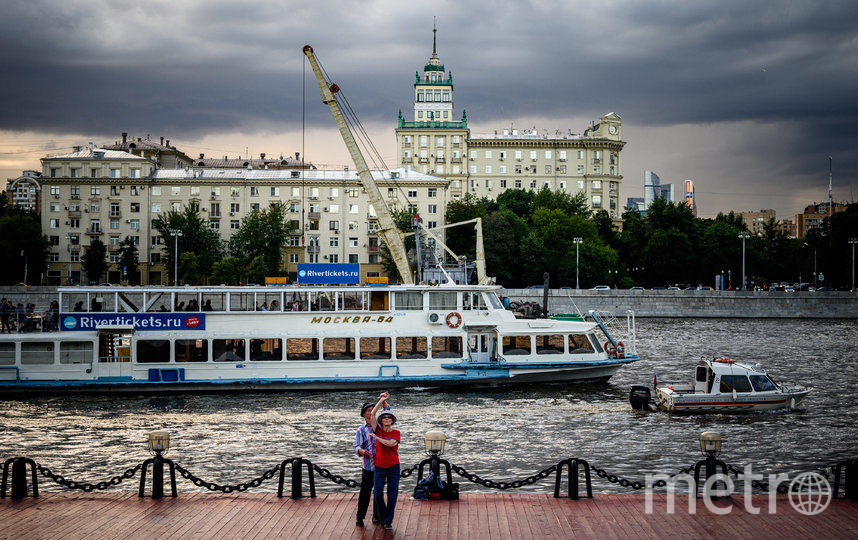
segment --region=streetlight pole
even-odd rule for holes
[[[579,247],[583,240],[581,237],[574,237],[573,240],[576,246],[576,289],[580,289],[579,284]]]
[[[851,238],[847,241],[852,245],[852,283],[851,292],[855,292],[856,289],[855,284],[855,245],[858,244],[858,238]]]
[[[741,290],[746,290],[746,283],[745,260],[745,244],[750,235],[747,231],[743,231],[738,236],[742,241],[742,285]]]
[[[170,233],[174,238],[174,286],[177,286],[177,279],[178,257],[178,248],[177,250],[178,242],[178,237],[181,237],[183,234],[181,230],[175,229],[171,229]]]

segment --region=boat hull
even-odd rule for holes
[[[657,394],[657,406],[659,410],[680,414],[719,413],[743,413],[769,411],[787,409],[794,409],[800,406],[805,396],[809,393],[810,389],[787,392],[760,393],[748,395],[740,393],[735,396],[728,394],[680,394],[659,388]]]

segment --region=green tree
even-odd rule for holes
[[[487,273],[491,277],[495,277],[498,283],[508,287],[525,286],[522,279],[524,268],[520,246],[529,234],[529,230],[525,221],[510,210],[503,210],[487,215],[483,220],[483,231]]]
[[[241,227],[231,236],[231,255],[238,258],[247,269],[254,265],[254,272],[261,272],[261,278],[277,275],[280,271],[283,258],[283,251],[288,243],[288,236],[289,224],[286,219],[287,213],[287,208],[282,202],[275,202],[268,209],[253,211],[242,220]],[[263,281],[258,277],[250,277],[254,281]],[[254,262],[259,258],[261,262]]]
[[[12,284],[25,281],[25,267],[27,272],[26,283],[31,284],[36,284],[40,275],[45,271],[50,249],[50,242],[47,237],[42,234],[40,221],[36,215],[19,211],[11,206],[5,214],[0,214],[0,253],[4,253],[4,260],[0,268],[0,284]]]
[[[86,248],[85,252],[81,257],[81,263],[90,284],[98,283],[107,270],[108,264],[106,260],[107,250],[105,245],[98,237],[94,237],[91,242],[89,247]]]
[[[543,188],[534,194],[532,198],[532,209],[543,208],[550,210],[559,210],[570,216],[577,216],[585,218],[591,217],[593,212],[588,205],[586,195],[582,192],[578,192],[574,195],[564,191],[554,191],[543,185]]]
[[[242,276],[244,272],[244,267],[238,257],[227,257],[220,261],[214,263],[212,271],[212,281],[217,284],[236,285],[242,281]]]
[[[383,239],[380,239],[379,248],[380,259],[386,275],[394,281],[398,281],[400,277],[396,265],[391,256],[390,251]],[[411,219],[412,214],[405,209],[392,208],[390,212],[397,229],[400,233],[408,232],[412,232]],[[409,258],[409,262],[413,273],[415,268],[416,242],[413,235],[403,238],[403,242]]]
[[[524,219],[529,219],[533,212],[533,203],[535,196],[534,191],[519,189],[509,189],[499,194],[497,198],[499,209],[504,210],[510,210],[518,216]]]
[[[181,268],[181,275],[195,276],[195,283],[203,281],[210,274],[214,263],[220,259],[223,251],[218,233],[210,229],[208,221],[200,217],[197,207],[188,204],[181,212],[171,211],[153,221],[153,225],[164,240],[164,245],[162,255],[166,267],[172,270],[174,266],[175,240],[171,234],[171,230],[179,230],[183,234],[177,238],[180,263],[184,253],[192,253],[196,256],[188,261],[193,261],[193,268]]]
[[[119,244],[119,263],[120,271],[124,268],[126,272],[127,279],[129,283],[139,283],[138,258],[138,250],[133,240],[130,236],[126,236]]]

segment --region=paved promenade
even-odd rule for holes
[[[594,499],[555,499],[549,494],[463,494],[459,501],[414,501],[405,493],[400,494],[393,531],[387,531],[369,524],[363,529],[354,527],[357,494],[320,494],[317,498],[279,499],[273,494],[181,494],[175,499],[140,498],[133,492],[92,493],[43,493],[40,497],[16,500],[0,499],[0,539],[65,539],[216,538],[244,539],[413,538],[513,539],[530,538],[588,538],[613,539],[664,538],[741,538],[745,539],[858,538],[858,502],[836,499],[818,516],[805,516],[795,511],[784,495],[777,498],[777,513],[769,514],[766,495],[753,496],[753,503],[761,512],[754,516],[745,510],[741,494],[715,502],[718,507],[730,510],[723,517],[709,512],[698,498],[696,514],[688,514],[688,496],[676,496],[676,513],[666,513],[666,494],[654,495],[653,514],[646,514],[644,495],[596,495]]]

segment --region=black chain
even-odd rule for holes
[[[469,472],[464,468],[451,463],[451,468],[460,476],[474,483],[493,489],[505,490],[508,489],[517,489],[527,485],[535,483],[547,477],[556,471],[557,465],[550,466],[525,479],[507,482],[498,482],[482,478],[475,474]]]
[[[638,481],[632,481],[612,474],[591,464],[590,467],[598,477],[607,479],[609,482],[618,484],[622,487],[630,487],[633,489],[638,490],[643,489],[645,485]],[[686,468],[680,469],[680,471],[671,475],[670,478],[673,478],[681,474],[690,474],[694,469],[694,465]],[[667,481],[663,479],[659,479],[652,484],[653,487],[664,487],[667,485]]]
[[[764,492],[769,492],[769,483],[759,480],[751,480],[751,486]],[[728,473],[732,473],[738,480],[740,475],[744,475],[744,471],[737,468],[727,463]],[[830,479],[830,475],[834,473],[836,466],[829,466],[818,472],[827,479]],[[778,494],[788,494],[790,484],[779,483],[776,489]]]
[[[410,476],[419,470],[419,464],[416,464],[411,467],[407,469],[403,470],[402,470],[400,474],[401,478],[406,478]]]
[[[351,479],[347,479],[340,475],[333,473],[327,469],[321,467],[315,464],[312,464],[313,470],[317,472],[321,476],[338,484],[353,488],[360,486],[360,482]]]
[[[123,480],[133,478],[142,467],[141,463],[119,475],[114,477],[109,480],[93,484],[68,480],[61,475],[55,473],[45,466],[37,465],[37,469],[40,474],[69,489],[78,490],[89,492],[96,490],[104,490],[120,484]]]
[[[266,471],[260,476],[250,481],[233,485],[220,485],[216,483],[204,481],[180,465],[175,463],[175,467],[183,477],[189,480],[195,485],[199,487],[203,487],[211,491],[219,491],[225,493],[231,493],[235,491],[242,492],[250,488],[254,488],[259,486],[266,480],[273,478],[280,470],[280,463]]]

